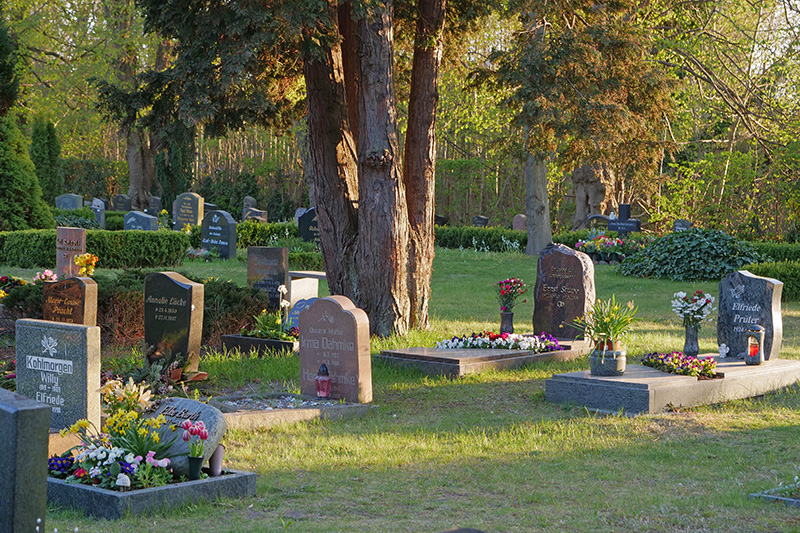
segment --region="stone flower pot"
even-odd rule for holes
[[[622,346],[620,341],[614,341],[613,344],[610,342],[597,342],[595,348],[590,356],[590,374],[597,376],[616,376],[623,375],[626,368],[626,352]]]

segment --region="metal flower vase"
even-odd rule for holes
[[[188,457],[189,472],[188,476],[189,480],[197,480],[201,478],[202,467],[204,463],[204,457]]]
[[[683,351],[684,355],[692,357],[696,357],[699,355],[698,326],[694,325],[685,325],[685,341]]]
[[[514,333],[514,327],[513,322],[514,312],[501,312],[500,315],[501,316],[500,333]]]

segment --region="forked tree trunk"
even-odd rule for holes
[[[524,166],[524,174],[526,186],[526,209],[528,240],[526,251],[528,255],[538,256],[539,252],[546,246],[552,242],[552,230],[550,218],[547,182],[547,166],[546,162],[530,154]]]
[[[357,304],[369,315],[371,333],[377,335],[405,334],[409,327],[410,308],[407,283],[408,251],[408,215],[398,153],[397,120],[393,74],[393,45],[392,0],[378,1],[371,5],[365,18],[358,22],[358,54],[360,61],[358,96],[359,212],[359,236],[356,262],[358,274],[356,290]]]
[[[586,164],[572,172],[572,181],[575,189],[576,201],[576,211],[572,221],[572,229],[576,230],[588,227],[588,217],[592,215],[608,214],[613,210],[617,210],[617,203],[615,197],[616,178],[614,173],[606,163]]]
[[[434,213],[436,145],[435,128],[439,73],[443,48],[443,33],[445,17],[445,0],[419,0],[407,128],[404,156],[404,179],[408,204],[409,230],[409,251],[408,288],[411,310],[411,326],[423,329],[428,328],[428,314],[432,268],[434,256]]]

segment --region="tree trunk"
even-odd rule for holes
[[[524,172],[526,192],[526,209],[528,240],[526,251],[528,255],[537,256],[542,249],[552,242],[552,230],[550,218],[547,177],[547,166],[546,162],[530,154],[524,166]]]
[[[126,151],[126,158],[129,169],[129,187],[128,194],[131,199],[131,206],[133,210],[143,210],[148,208],[151,191],[155,178],[155,155],[148,141],[145,131],[139,128],[128,128],[125,132],[127,146]]]
[[[572,181],[575,189],[576,201],[576,211],[572,221],[572,229],[576,230],[588,227],[588,217],[592,215],[608,214],[611,210],[616,210],[618,206],[614,193],[616,180],[614,173],[606,163],[586,164],[579,168],[574,170],[572,174]]]
[[[358,249],[356,260],[358,275],[356,286],[357,304],[369,315],[371,333],[377,335],[405,334],[409,329],[410,306],[407,282],[408,250],[408,217],[405,192],[398,155],[397,116],[394,99],[392,1],[378,1],[370,6],[365,18],[358,22],[358,55],[360,59],[358,113],[359,194]]]
[[[358,184],[355,146],[350,131],[341,50],[340,46],[334,45],[324,51],[324,57],[310,54],[304,58],[304,75],[307,92],[307,112],[309,153],[308,170],[314,182],[318,224],[322,251],[331,294],[346,296],[357,303],[354,288],[358,280],[355,267],[356,245],[358,234]],[[336,0],[328,0],[328,7],[332,22],[336,22]]]
[[[443,46],[443,34],[445,15],[445,0],[419,0],[410,94],[407,129],[404,154],[404,179],[408,203],[409,237],[408,293],[410,298],[411,326],[423,329],[428,328],[428,313],[432,267],[434,256],[434,214],[436,145],[435,128],[439,75]]]

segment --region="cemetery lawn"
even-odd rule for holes
[[[581,407],[551,404],[544,400],[544,380],[553,374],[588,368],[587,357],[564,363],[533,364],[521,369],[446,379],[377,364],[373,366],[374,409],[365,418],[301,424],[251,432],[231,431],[225,436],[226,467],[260,474],[256,498],[195,505],[149,517],[110,522],[87,519],[77,512],[48,508],[46,530],[93,532],[161,531],[193,528],[199,531],[381,531],[436,532],[459,526],[491,531],[782,531],[800,529],[800,518],[796,509],[748,499],[746,495],[790,482],[799,471],[800,386],[762,397],[666,414],[629,417],[597,415]],[[533,284],[537,262],[528,256],[438,249],[434,267],[431,330],[372,342],[373,354],[392,347],[431,346],[440,338],[499,327],[499,311],[492,284],[513,275]],[[672,293],[700,289],[717,295],[717,282],[692,284],[622,277],[609,266],[596,267],[597,297],[636,301],[641,319],[628,346],[629,362],[648,352],[682,350],[683,332],[678,317],[670,311]],[[212,354],[200,366],[213,375],[209,390],[279,381],[289,390],[296,390],[299,365],[296,358],[228,359]],[[783,303],[784,337],[781,358],[800,359],[800,303]],[[515,307],[517,331],[529,331],[533,308],[530,300]],[[716,322],[700,329],[700,352],[716,351]],[[244,262],[227,261],[222,277],[243,283]],[[198,272],[215,264],[187,263],[180,270]],[[0,272],[32,278],[27,272],[0,267]]]

